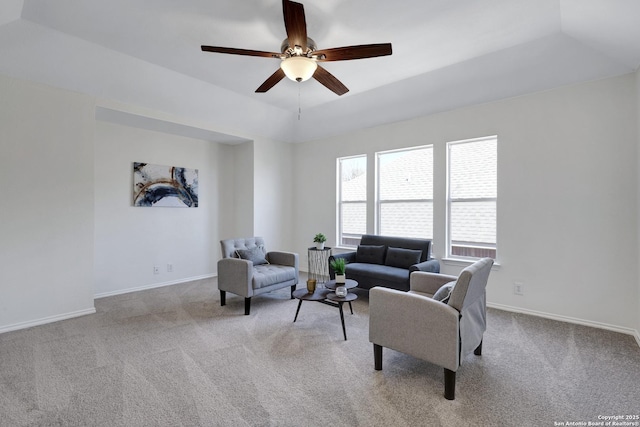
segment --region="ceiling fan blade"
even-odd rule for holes
[[[380,44],[375,44],[361,45],[324,49],[314,51],[313,54],[318,56],[318,61],[336,61],[360,59],[391,55],[392,53],[392,47],[391,43],[384,43]]]
[[[258,93],[262,93],[266,92],[274,86],[279,82],[285,77],[285,72],[280,68],[279,68],[254,92]]]
[[[319,65],[318,66],[313,76],[314,80],[315,79],[323,85],[335,93],[340,96],[348,92],[350,90],[343,84],[334,76],[325,69]]]
[[[201,47],[202,51],[220,53],[240,55],[248,56],[252,56],[274,58],[280,58],[281,54],[278,53],[261,51],[242,49],[232,48],[212,46],[208,46],[202,45]]]
[[[299,45],[304,53],[307,48],[307,32],[304,8],[302,4],[288,0],[283,0],[283,9],[284,21],[288,39],[289,45],[292,48]]]

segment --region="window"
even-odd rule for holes
[[[484,138],[448,143],[448,163],[447,232],[447,255],[451,257],[466,258],[496,257],[496,221],[497,199],[497,136]]]
[[[433,150],[432,146],[427,146],[401,150],[377,153],[377,183],[378,187],[377,204],[377,234],[384,235],[424,238],[432,238],[433,230]]]
[[[366,155],[353,157],[341,158],[338,159],[338,232],[338,245],[351,247],[359,244],[362,234],[366,233],[367,190],[366,161]]]

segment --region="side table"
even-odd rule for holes
[[[315,247],[310,247],[308,250],[308,279],[315,279],[319,283],[324,283],[329,279],[328,264],[331,253],[331,247],[326,247],[323,249],[318,249]]]

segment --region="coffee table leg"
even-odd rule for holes
[[[349,301],[349,305],[352,316],[353,315],[353,311],[351,301]]]
[[[302,299],[300,299],[299,302],[294,319],[294,323],[296,322],[300,308],[302,303]]]
[[[344,302],[339,302],[339,309],[341,320],[344,337],[345,340],[347,340],[346,330],[344,320],[343,307],[342,309],[343,303]]]

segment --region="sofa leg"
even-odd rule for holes
[[[226,304],[226,291],[220,290],[220,298],[221,306],[225,306]]]
[[[480,356],[482,353],[482,341],[481,341],[478,347],[474,350],[474,354],[478,356]]]
[[[290,298],[293,299],[294,299],[294,298],[293,294],[296,289],[296,285],[292,285],[291,288],[291,293]]]
[[[245,315],[249,315],[250,314],[251,298],[249,297],[247,298],[245,298]]]
[[[455,390],[456,372],[444,368],[444,376],[445,386],[444,397],[448,400],[455,400]]]
[[[383,347],[379,345],[375,344],[373,344],[374,356],[374,366],[375,370],[382,370],[382,359]]]

